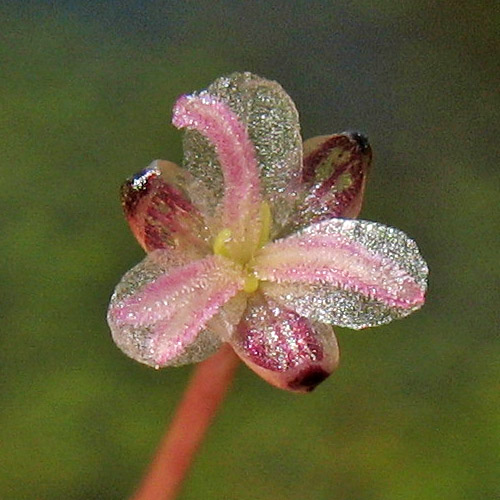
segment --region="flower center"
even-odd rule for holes
[[[269,241],[272,218],[270,208],[268,203],[264,201],[260,206],[259,214],[260,230],[258,242],[254,249],[250,249],[246,248],[246,251],[242,251],[242,245],[231,245],[232,237],[232,231],[228,228],[224,228],[218,233],[213,242],[213,254],[226,257],[242,267],[245,276],[245,280],[243,290],[248,293],[253,293],[259,288],[259,281],[254,272],[252,263],[255,252]]]

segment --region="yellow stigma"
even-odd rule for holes
[[[258,289],[260,283],[258,279],[253,273],[252,267],[253,257],[253,251],[250,257],[244,257],[230,245],[227,244],[231,242],[232,232],[229,228],[223,228],[217,235],[213,241],[213,253],[227,258],[242,266],[245,275],[243,289],[247,293],[253,293]],[[257,248],[254,249],[256,250],[262,247],[269,241],[272,221],[271,211],[268,202],[261,202],[259,214],[261,224]]]
[[[222,229],[216,237],[213,243],[213,253],[216,255],[220,255],[228,258],[232,258],[231,257],[230,253],[226,245],[230,239],[232,234],[229,228]]]

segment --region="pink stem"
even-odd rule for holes
[[[141,485],[131,500],[174,500],[178,494],[195,454],[203,440],[205,434],[233,378],[239,359],[229,345],[225,344],[215,355],[198,365],[192,377],[170,425],[162,440],[148,471]]]

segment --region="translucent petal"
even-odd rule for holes
[[[248,293],[240,292],[232,298],[221,308],[219,313],[210,320],[207,324],[207,328],[217,334],[223,342],[229,341],[234,332],[236,326],[239,322],[247,306]]]
[[[249,259],[259,242],[260,225],[257,221],[261,205],[259,171],[254,147],[248,136],[246,127],[230,107],[218,98],[207,93],[191,96],[181,96],[174,106],[172,123],[177,127],[197,131],[207,138],[215,149],[224,180],[224,195],[221,210],[221,226],[212,230],[219,233],[223,229],[231,231],[230,245],[233,253],[237,253],[245,260]]]
[[[304,141],[304,165],[302,174],[303,190],[299,207],[292,217],[289,232],[310,224],[335,217],[356,218],[360,212],[362,203],[367,174],[371,163],[372,153],[367,138],[358,133],[345,133],[326,136],[320,136]]]
[[[133,233],[141,245],[147,252],[164,248],[181,248],[190,252],[196,251],[198,255],[208,254],[209,248],[208,243],[209,235],[205,222],[200,210],[196,207],[188,193],[189,190],[196,192],[195,182],[187,173],[171,162],[156,160],[145,169],[129,179],[122,185],[121,194],[123,210]]]
[[[195,362],[213,353],[220,344],[220,337],[206,327],[208,322],[218,314],[222,307],[244,286],[240,270],[231,261],[219,256],[211,256],[200,260],[188,262],[185,254],[179,251],[165,250],[157,250],[148,255],[145,259],[126,274],[116,288],[111,300],[108,313],[108,322],[115,342],[127,355],[140,362],[157,367]]]
[[[339,356],[337,343],[332,328],[326,325],[316,324],[292,311],[279,305],[273,300],[257,293],[250,298],[247,308],[231,340],[232,346],[244,362],[254,371],[271,384],[280,388],[297,392],[309,392],[330,375],[337,365]]]
[[[234,73],[226,77],[219,78],[207,88],[207,92],[227,103],[246,127],[256,150],[259,168],[261,172],[261,183],[265,198],[270,202],[274,222],[281,226],[291,211],[296,202],[295,194],[300,178],[302,167],[302,144],[297,111],[293,102],[288,95],[278,83],[264,79],[250,73]],[[213,192],[213,211],[222,198],[223,192],[222,174],[219,162],[213,146],[198,131],[187,131],[184,138],[185,166],[194,175],[205,183]]]
[[[399,230],[372,222],[341,219],[333,219],[312,225],[296,234],[266,246],[260,251],[255,260],[254,270],[258,278],[267,281],[261,284],[261,289],[281,303],[314,320],[358,329],[378,325],[409,314],[423,305],[425,294],[428,269],[414,242]]]

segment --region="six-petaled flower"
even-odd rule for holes
[[[427,268],[414,242],[399,230],[372,222],[354,220],[360,210],[371,150],[364,136],[354,133],[321,136],[302,143],[296,107],[280,85],[248,73],[237,73],[216,80],[206,91],[180,97],[174,107],[173,125],[185,129],[183,170],[172,163],[159,160],[124,184],[122,191],[123,206],[132,231],[149,255],[122,278],[112,298],[107,318],[116,344],[129,356],[154,368],[196,362],[210,356],[224,342],[229,342],[244,362],[254,371],[276,387],[301,392],[310,391],[333,371],[338,362],[338,348],[331,324],[358,329],[383,324],[411,313],[423,305],[426,286]]]

